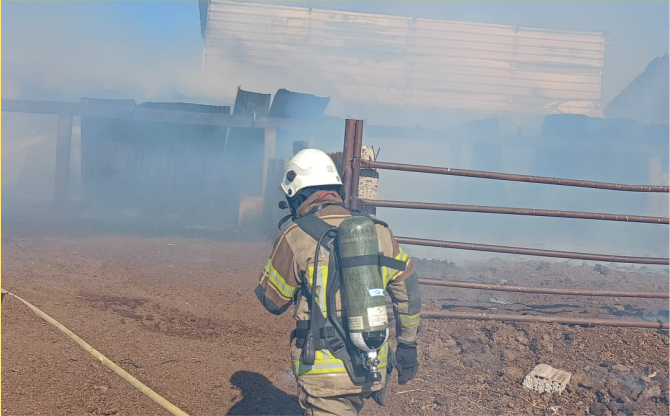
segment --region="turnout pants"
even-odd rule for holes
[[[298,386],[298,393],[300,406],[305,410],[305,415],[314,416],[345,416],[358,415],[363,408],[365,399],[370,397],[372,393],[353,394],[327,397],[314,397],[309,395],[302,387]]]

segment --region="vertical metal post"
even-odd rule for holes
[[[341,170],[343,183],[342,196],[343,200],[348,208],[350,208],[349,203],[349,197],[351,194],[351,185],[352,163],[354,146],[355,126],[355,120],[347,119],[345,123],[345,129],[343,153]]]
[[[363,125],[363,120],[356,120],[355,124],[355,128],[353,152],[353,157],[351,181],[351,193],[349,199],[349,209],[355,211],[359,209],[358,197],[359,195],[359,187],[361,164],[362,145]]]
[[[55,176],[54,200],[57,208],[62,208],[67,202],[69,198],[69,183],[70,163],[71,143],[73,116],[70,114],[59,114],[58,129],[56,145]]]

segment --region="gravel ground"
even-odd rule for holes
[[[260,270],[271,247],[265,242],[218,237],[174,236],[128,230],[123,233],[76,227],[48,227],[39,224],[2,222],[2,287],[35,304],[161,395],[190,414],[300,414],[290,369],[288,333],[293,324],[289,313],[277,318],[264,311],[253,294]],[[614,328],[590,328],[545,324],[517,324],[452,320],[424,320],[425,329],[419,338],[422,367],[417,378],[402,387],[391,381],[387,407],[382,408],[369,401],[363,414],[668,414],[668,332]],[[77,345],[10,296],[2,306],[2,414],[164,414],[168,413],[129,385]],[[555,262],[494,260],[480,265],[457,267],[449,262],[416,261],[422,277],[557,287],[577,287],[668,291],[668,273],[618,269]],[[660,300],[558,297],[426,287],[422,288],[426,309],[475,310],[538,314],[554,313],[667,321],[668,301]],[[539,362],[574,373],[562,395],[541,395],[521,388],[522,379]]]

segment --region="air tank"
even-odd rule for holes
[[[338,228],[337,241],[340,260],[342,281],[344,290],[343,305],[346,312],[349,333],[352,343],[360,350],[366,353],[372,378],[376,380],[379,375],[376,368],[378,363],[377,352],[386,342],[388,338],[388,318],[386,308],[385,292],[378,262],[380,251],[378,239],[374,222],[367,217],[353,216],[342,222]]]

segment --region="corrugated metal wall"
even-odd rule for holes
[[[136,219],[145,223],[171,222],[186,225],[205,225],[225,227],[236,223],[237,206],[229,207],[230,194],[230,173],[227,169],[225,147],[226,127],[180,124],[88,117],[82,117],[81,125],[82,199],[85,215],[97,217]],[[230,108],[178,103],[147,103],[140,106],[147,108],[174,109],[229,114]],[[120,102],[111,100],[108,104],[135,106],[133,101]]]
[[[369,14],[225,1],[211,1],[207,13],[204,59],[204,71],[207,76],[255,83],[271,90],[298,83],[305,92],[332,96],[334,100],[348,100],[385,104],[494,112],[501,111],[542,114],[569,113],[600,115],[600,107],[605,40],[603,33],[575,32]]]

